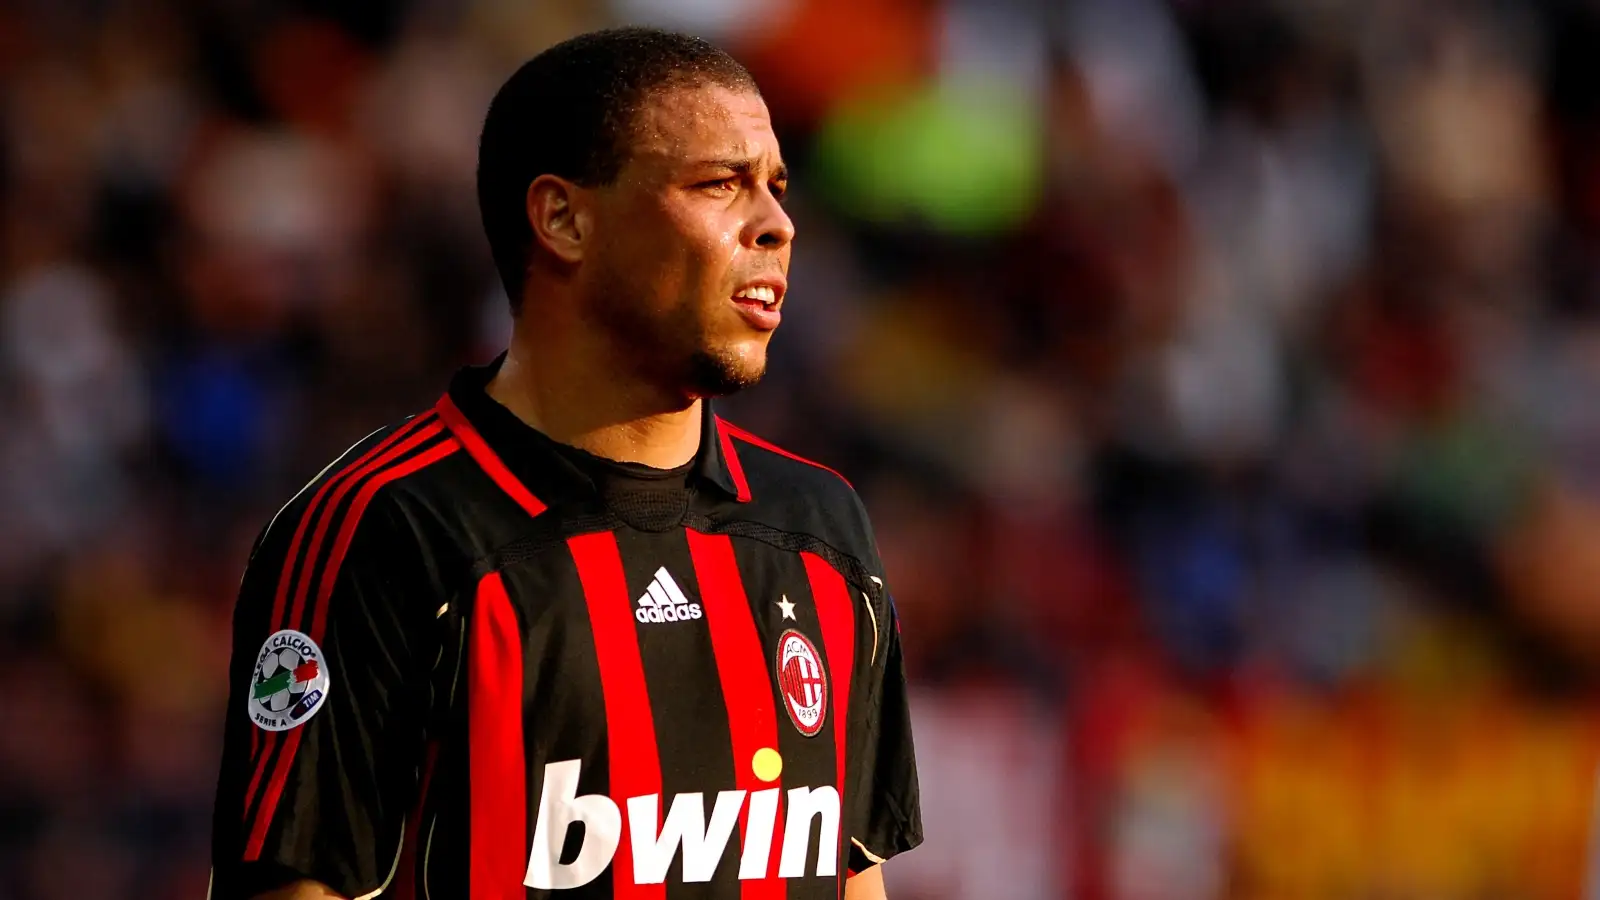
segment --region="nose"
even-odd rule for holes
[[[795,230],[793,223],[786,211],[769,189],[756,192],[756,208],[747,226],[748,244],[756,248],[776,250],[788,246],[794,238]]]

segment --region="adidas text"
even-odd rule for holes
[[[702,618],[701,605],[689,601],[665,567],[661,567],[655,573],[645,593],[637,599],[636,619],[641,623],[651,622],[655,623],[685,621]]]

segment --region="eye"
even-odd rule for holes
[[[696,185],[697,188],[715,193],[726,193],[736,191],[740,180],[736,177],[731,176],[726,178],[710,180]]]
[[[787,181],[776,181],[769,184],[769,189],[775,199],[781,202],[786,198],[787,190]]]

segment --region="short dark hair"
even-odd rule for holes
[[[525,206],[527,187],[540,174],[553,174],[590,188],[614,182],[627,160],[639,108],[651,97],[669,88],[714,84],[736,89],[757,90],[752,75],[726,52],[698,37],[652,28],[624,27],[587,33],[556,44],[527,61],[503,84],[489,106],[480,139],[476,184],[481,216],[497,270],[515,310],[519,308],[521,288],[533,240]]]

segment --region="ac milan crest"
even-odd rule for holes
[[[819,655],[814,645],[799,631],[789,629],[784,631],[779,640],[776,667],[779,686],[792,722],[803,736],[814,736],[821,730],[825,717],[828,693],[826,675]]]

